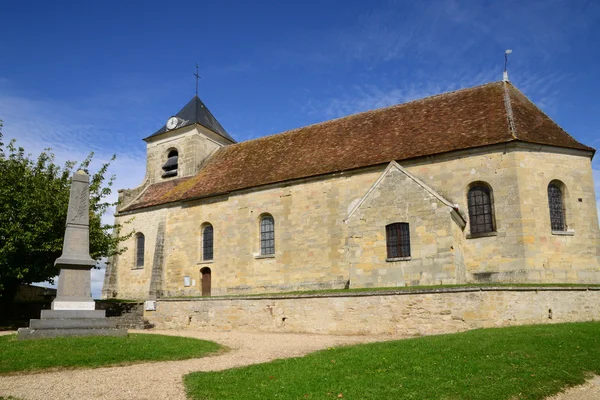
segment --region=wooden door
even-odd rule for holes
[[[211,272],[210,268],[206,267],[200,270],[201,274],[202,296],[211,296]]]

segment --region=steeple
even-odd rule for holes
[[[186,104],[175,116],[170,118],[167,123],[152,135],[144,139],[145,140],[149,139],[169,131],[195,124],[199,124],[233,143],[236,142],[225,130],[206,106],[198,96],[194,96],[191,101]]]

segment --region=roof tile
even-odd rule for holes
[[[455,91],[381,109],[370,111],[232,145],[221,148],[208,160],[198,174],[188,179],[180,179],[150,186],[137,201],[126,208],[129,210],[176,201],[215,195],[257,186],[402,160],[517,140],[585,150],[594,150],[578,142],[570,136],[509,83],[495,82],[476,87]],[[512,135],[505,106],[505,92],[510,96],[517,139]]]

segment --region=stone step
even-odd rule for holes
[[[105,310],[41,310],[41,319],[45,320],[52,319],[90,319],[105,318]]]
[[[116,328],[116,322],[105,318],[92,319],[90,318],[81,318],[79,319],[34,319],[30,320],[30,329],[86,329],[109,328]]]
[[[22,340],[37,339],[58,337],[71,336],[127,336],[127,330],[125,329],[106,328],[102,329],[41,329],[19,328],[17,335],[17,339]]]

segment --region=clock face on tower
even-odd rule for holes
[[[169,118],[166,124],[166,128],[169,130],[176,128],[179,121],[180,120],[176,117],[174,116],[170,118]]]

